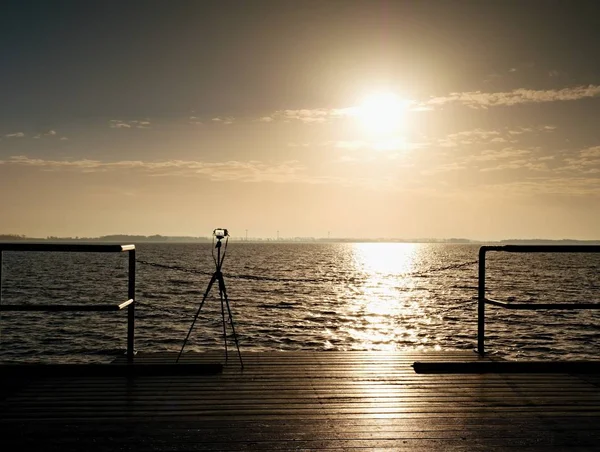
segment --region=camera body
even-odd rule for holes
[[[213,232],[213,236],[218,240],[220,240],[224,238],[229,236],[228,230],[224,228],[215,228]]]

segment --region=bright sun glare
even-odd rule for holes
[[[379,92],[370,95],[365,98],[358,108],[357,115],[363,125],[369,133],[376,135],[390,135],[397,131],[402,126],[407,107],[407,103],[391,92]]]

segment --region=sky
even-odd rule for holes
[[[0,9],[0,233],[36,236],[93,236],[123,234],[208,236],[215,227],[227,227],[234,236],[269,237],[355,237],[508,239],[513,238],[600,239],[600,1],[587,1],[426,1],[347,0],[157,1],[8,1]]]

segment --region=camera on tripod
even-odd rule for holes
[[[217,228],[213,230],[213,235],[217,240],[221,240],[224,238],[229,236],[228,230],[224,228]]]
[[[228,242],[229,233],[227,229],[223,228],[217,228],[213,230],[213,244],[215,245],[212,251],[212,256],[216,267],[205,292],[180,351],[175,362],[179,362],[185,347],[203,306],[214,283],[218,283],[217,284],[221,306],[221,311],[223,331],[223,336],[225,348],[225,359],[227,362],[228,356],[227,331],[227,324],[229,324],[233,335],[233,339],[236,346],[241,367],[244,368],[237,335],[235,331],[235,327],[223,276],[221,269],[225,258]],[[226,320],[226,311],[228,318]],[[220,241],[225,238],[224,242]],[[216,256],[215,249],[217,250]]]

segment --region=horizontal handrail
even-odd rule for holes
[[[16,311],[39,312],[66,312],[89,311],[96,311],[100,312],[105,311],[118,311],[123,309],[133,303],[134,299],[130,299],[122,303],[116,305],[106,304],[87,304],[85,305],[77,304],[6,304],[0,305],[0,311]]]
[[[100,312],[119,311],[127,307],[127,361],[132,363],[134,354],[135,306],[135,289],[136,255],[135,245],[98,244],[62,243],[26,243],[4,242],[0,244],[0,311],[16,311],[60,312],[93,311]],[[99,253],[128,252],[128,300],[119,304],[84,304],[80,305],[68,304],[24,304],[2,305],[2,264],[4,251],[23,251]]]
[[[485,303],[501,307],[506,309],[519,310],[548,310],[552,309],[563,310],[575,310],[596,309],[600,309],[600,303],[526,303],[509,303],[497,300],[486,298]]]
[[[481,246],[479,250],[478,302],[478,342],[477,351],[482,357],[485,353],[485,305],[488,304],[512,310],[589,310],[600,309],[600,303],[509,303],[488,298],[485,295],[486,290],[485,286],[486,266],[486,253],[491,251],[498,252],[521,253],[600,253],[600,245],[505,245],[501,246]]]
[[[480,252],[494,251],[501,252],[524,253],[600,253],[600,245],[513,245],[491,246],[488,245],[480,247]]]
[[[14,243],[0,243],[0,251],[32,251],[55,252],[86,252],[103,253],[122,252],[135,250],[135,245],[94,244],[74,244],[70,243],[66,244],[48,243]]]

